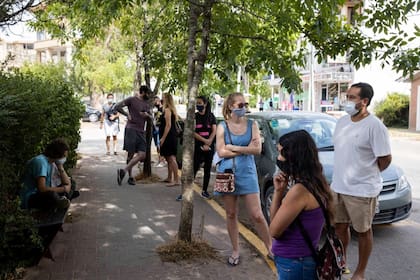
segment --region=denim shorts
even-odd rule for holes
[[[316,279],[316,264],[313,257],[288,258],[287,258],[276,256],[275,255],[274,259],[278,274],[278,280],[311,280]]]

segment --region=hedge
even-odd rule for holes
[[[382,119],[383,123],[388,127],[401,127],[408,128],[409,108],[409,96],[404,94],[394,92],[390,94],[383,100],[376,104],[375,109],[375,113],[378,118]]]
[[[70,145],[68,160],[66,164],[67,168],[73,167],[76,162],[76,149],[80,140],[79,129],[83,108],[79,100],[75,96],[71,86],[60,75],[45,75],[41,72],[35,73],[29,72],[25,73],[0,73],[0,127],[1,131],[0,144],[0,273],[0,279],[6,278],[6,274],[19,266],[26,266],[35,260],[30,257],[43,248],[31,217],[23,210],[19,208],[20,202],[18,196],[20,189],[20,180],[26,161],[43,151],[46,144],[58,137],[64,137]]]

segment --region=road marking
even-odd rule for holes
[[[241,223],[238,221],[239,232],[251,245],[255,247],[260,254],[264,259],[272,271],[277,275],[277,271],[273,261],[268,258],[267,255],[268,253],[264,243],[260,238],[248,229]],[[207,199],[206,202],[222,217],[226,220],[226,215],[225,211],[216,201]],[[194,183],[193,189],[197,194],[201,194],[201,189],[198,185]]]

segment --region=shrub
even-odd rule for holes
[[[66,138],[70,146],[67,167],[72,167],[76,162],[75,150],[80,139],[79,130],[83,109],[79,100],[75,97],[71,86],[64,80],[62,75],[45,75],[41,69],[36,72],[15,73],[11,74],[0,73],[0,127],[2,127],[2,137],[0,137],[0,193],[0,280],[8,272],[18,266],[28,264],[29,259],[24,257],[31,256],[33,252],[40,249],[41,244],[31,218],[26,211],[21,210],[19,206],[20,202],[17,196],[20,190],[20,179],[26,161],[43,151],[46,144],[58,137]]]
[[[391,93],[383,100],[376,104],[375,109],[375,113],[378,118],[382,119],[383,123],[387,126],[402,127],[408,127],[409,109],[409,96],[399,93]]]

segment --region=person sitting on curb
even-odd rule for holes
[[[30,159],[26,164],[23,179],[23,187],[21,193],[22,208],[35,208],[45,210],[57,208],[68,208],[70,204],[69,199],[64,194],[71,192],[71,184],[70,179],[64,171],[63,164],[65,162],[69,147],[64,139],[59,138],[54,140],[47,145],[43,153]],[[57,169],[61,177],[62,186],[58,187],[52,187],[51,183],[52,179],[52,163],[57,163]]]

